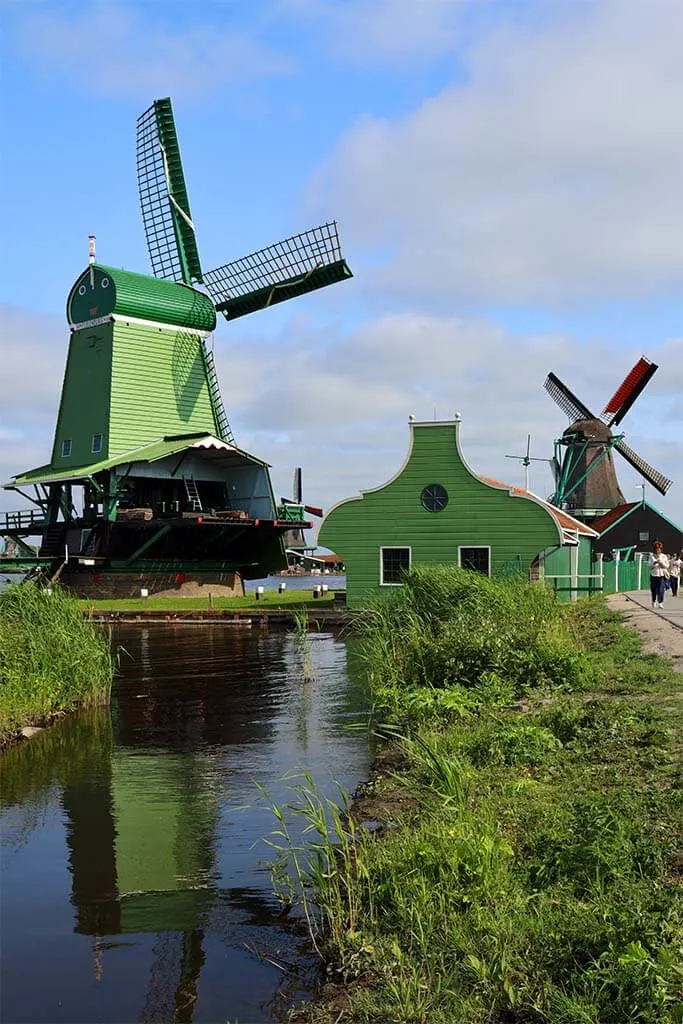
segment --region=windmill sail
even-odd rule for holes
[[[603,418],[611,417],[608,422],[609,427],[619,424],[659,367],[643,356],[629,373],[605,407],[602,414]]]
[[[663,474],[653,468],[622,440],[615,441],[615,447],[626,461],[658,491],[663,495],[667,492],[673,481],[664,476]]]
[[[353,276],[342,255],[336,222],[329,222],[210,271],[204,275],[204,282],[219,312],[230,320],[343,280]]]
[[[556,403],[566,414],[572,422],[579,420],[591,420],[595,418],[590,411],[552,371],[545,381],[544,387]]]
[[[155,101],[137,121],[137,175],[143,223],[153,273],[156,277],[188,284],[202,281],[202,274],[183,171],[170,98]]]

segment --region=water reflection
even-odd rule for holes
[[[93,710],[68,719],[3,756],[3,1021],[269,1021],[280,1019],[274,999],[282,974],[259,950],[289,961],[301,959],[303,946],[299,927],[292,927],[273,897],[262,861],[267,851],[253,845],[273,827],[267,808],[256,804],[255,778],[277,798],[285,796],[283,774],[297,765],[308,768],[330,794],[334,777],[351,788],[366,774],[369,755],[366,735],[342,727],[365,719],[364,688],[347,675],[344,643],[327,634],[313,636],[314,682],[302,682],[300,657],[292,636],[231,630],[221,627],[121,627],[116,638],[126,649],[110,709]]]

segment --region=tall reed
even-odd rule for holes
[[[310,625],[308,611],[305,607],[294,611],[293,615],[295,626],[295,640],[300,659],[303,682],[308,683],[313,682],[312,646],[312,642],[310,634]]]
[[[106,703],[109,698],[114,669],[114,659],[109,636],[85,619],[77,601],[56,587],[49,592],[30,583],[12,584],[0,597],[0,742],[6,741],[23,725],[41,723],[57,712],[65,712],[75,708]]]

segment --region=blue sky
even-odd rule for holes
[[[156,96],[172,95],[202,262],[207,269],[328,218],[337,218],[354,280],[219,329],[214,340],[227,408],[239,442],[273,462],[276,488],[285,493],[295,464],[303,464],[308,499],[326,505],[392,476],[405,454],[408,414],[424,418],[462,412],[464,452],[475,469],[519,484],[522,470],[504,458],[532,433],[536,454],[546,454],[567,422],[541,388],[551,368],[598,411],[641,352],[660,363],[659,372],[624,424],[630,445],[677,482],[665,500],[649,495],[670,516],[683,522],[683,149],[679,110],[683,84],[683,6],[676,0],[599,0],[545,3],[484,0],[267,0],[259,2],[6,2],[2,3],[3,271],[0,281],[0,476],[37,465],[47,459],[67,344],[63,310],[68,289],[86,261],[88,232],[96,232],[100,261],[145,272],[147,263],[135,181],[135,120]],[[626,498],[637,495],[633,470],[617,467]],[[544,495],[551,485],[539,469],[531,485]]]

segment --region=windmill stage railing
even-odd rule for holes
[[[0,533],[6,532],[11,533],[17,532],[25,533],[34,527],[38,531],[42,530],[46,523],[44,513],[38,509],[27,509],[29,510],[11,511],[0,515]]]

